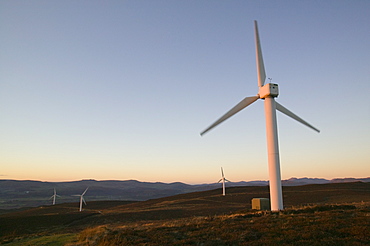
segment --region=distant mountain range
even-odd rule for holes
[[[52,196],[55,188],[58,194],[57,203],[78,202],[78,198],[71,196],[81,194],[88,186],[89,188],[85,196],[86,201],[111,200],[128,200],[141,201],[146,200],[199,191],[203,191],[221,188],[221,183],[191,185],[179,182],[172,183],[152,182],[142,182],[135,180],[129,180],[119,181],[115,180],[107,181],[85,180],[68,182],[52,182],[8,180],[0,180],[0,209],[11,209],[25,207],[33,207],[43,205],[50,205]],[[370,177],[357,179],[353,178],[335,179],[331,180],[315,178],[292,178],[282,181],[282,186],[297,186],[311,184],[342,183],[349,182],[370,182]],[[269,181],[250,181],[248,182],[243,181],[239,182],[228,182],[226,187],[239,186],[267,186]]]

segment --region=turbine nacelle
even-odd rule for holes
[[[279,94],[278,85],[279,84],[269,83],[259,88],[259,90],[258,95],[260,99],[263,99],[267,97],[278,97]]]

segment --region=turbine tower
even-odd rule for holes
[[[80,206],[79,210],[81,213],[82,209],[82,203],[86,203],[84,204],[87,205],[86,202],[83,197],[87,191],[89,187],[87,187],[85,191],[80,195],[72,195],[75,196],[79,196],[80,198]]]
[[[56,197],[60,197],[60,196],[56,194],[56,190],[54,187],[54,195],[49,198],[49,199],[53,199],[53,201],[52,205],[55,205],[56,201]]]
[[[222,188],[223,186],[223,196],[225,196],[226,195],[225,190],[225,183],[226,181],[231,182],[225,178],[224,175],[223,169],[221,166],[221,171],[222,177],[218,182],[218,183],[222,181],[222,186],[223,184]]]
[[[277,84],[271,83],[264,84],[266,77],[260,41],[257,23],[257,21],[254,21],[255,32],[256,54],[258,84],[259,90],[257,95],[245,98],[200,134],[202,135],[232,116],[241,110],[245,108],[259,99],[265,100],[264,101],[266,124],[267,149],[268,155],[269,177],[270,195],[271,211],[283,210],[283,203],[280,168],[277,127],[276,110],[281,112],[318,132],[321,132],[319,130],[308,123],[280,104],[273,99],[279,95],[278,86]]]

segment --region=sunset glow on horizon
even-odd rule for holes
[[[245,1],[169,1],[165,0],[145,1],[43,1],[27,2],[15,0],[0,2],[0,147],[0,179],[33,180],[57,182],[87,179],[102,180],[136,180],[148,182],[182,182],[192,184],[215,183],[219,179],[222,166],[230,182],[268,180],[265,119],[262,99],[255,102],[202,137],[198,134],[246,96],[253,96],[258,91],[253,21],[257,19],[267,77],[280,86],[277,101],[319,129],[319,134],[279,112],[277,114],[282,179],[296,178],[362,178],[370,176],[370,100],[366,92],[370,91],[370,50],[367,46],[370,42],[370,1],[305,2]]]

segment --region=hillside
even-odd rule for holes
[[[78,201],[78,198],[71,195],[81,194],[88,186],[89,189],[85,196],[86,201],[118,200],[135,201],[143,201],[158,198],[199,191],[213,190],[222,186],[218,183],[195,185],[191,185],[178,182],[172,183],[150,182],[142,182],[134,180],[116,181],[118,180],[106,181],[86,180],[67,182],[46,182],[36,181],[0,180],[0,210],[5,209],[14,209],[26,207],[34,207],[51,204],[51,197],[55,188],[58,194],[57,203],[69,203]],[[311,184],[323,184],[349,182],[370,182],[370,178],[356,179],[337,179],[331,180],[312,178],[292,178],[287,180],[282,181],[283,186],[293,186]],[[268,181],[255,181],[243,182],[227,182],[226,187],[247,186],[268,186]]]
[[[211,216],[230,216],[237,214],[251,213],[251,199],[257,197],[268,197],[268,186],[249,187],[228,187],[226,196],[221,196],[221,189],[183,194],[167,197],[138,202],[120,201],[101,201],[89,202],[82,212],[78,212],[78,203],[69,203],[52,206],[46,206],[0,215],[0,237],[2,242],[11,241],[15,238],[33,237],[37,235],[41,236],[67,234],[76,235],[76,232],[105,225],[122,228],[128,226],[135,228],[142,225],[170,223],[181,223],[175,220],[184,220],[197,217],[202,218]],[[370,204],[370,183],[357,182],[355,183],[338,183],[317,185],[289,186],[283,188],[284,202],[287,210],[309,205],[342,204],[362,204],[368,212],[363,214],[369,214],[368,208],[366,204]],[[348,211],[356,209],[353,205]]]

